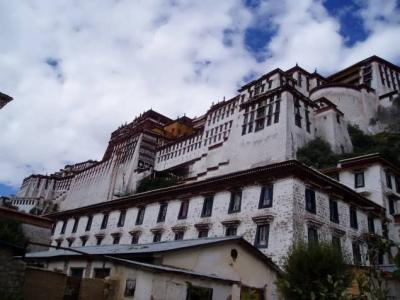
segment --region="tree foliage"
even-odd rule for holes
[[[328,243],[314,243],[308,244],[301,242],[296,244],[290,249],[287,257],[284,263],[284,273],[278,281],[278,286],[283,295],[288,299],[305,300],[315,299],[328,300],[346,299],[346,290],[350,285],[352,279],[352,275],[346,265],[347,260],[340,250]]]
[[[329,144],[325,141],[318,137],[311,141],[297,151],[297,159],[307,165],[313,166],[317,168],[324,168],[328,167],[335,166],[338,160],[338,156],[333,153]]]
[[[173,177],[158,177],[148,176],[139,181],[136,191],[138,193],[153,190],[167,187],[172,186],[177,184],[178,182],[177,178]]]
[[[16,245],[23,246],[26,240],[23,232],[21,226],[21,224],[13,220],[5,219],[0,219],[0,240]]]

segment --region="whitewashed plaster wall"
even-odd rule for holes
[[[311,214],[305,211],[305,183],[297,179],[287,178],[274,181],[274,193],[273,206],[269,208],[259,209],[258,205],[261,191],[261,187],[256,185],[243,187],[241,212],[228,214],[230,191],[217,192],[214,196],[213,208],[211,217],[201,217],[204,196],[195,196],[190,198],[188,214],[186,220],[178,220],[178,216],[181,200],[169,200],[165,222],[157,223],[160,203],[150,203],[146,207],[143,225],[135,225],[138,209],[134,207],[128,209],[124,227],[117,228],[120,211],[112,211],[109,216],[109,220],[106,229],[100,230],[103,214],[98,213],[94,215],[92,226],[90,232],[85,232],[86,222],[86,217],[81,217],[76,234],[72,234],[73,219],[69,219],[64,235],[60,234],[62,221],[58,222],[52,239],[54,244],[56,239],[64,238],[63,246],[67,246],[66,238],[75,237],[74,246],[81,246],[80,236],[89,234],[89,239],[86,244],[88,246],[96,244],[95,234],[104,234],[103,244],[112,244],[113,240],[111,234],[119,232],[121,235],[120,244],[131,244],[131,238],[130,231],[135,230],[141,231],[139,243],[150,243],[154,240],[152,230],[157,229],[162,231],[162,241],[174,239],[174,232],[171,227],[178,226],[186,227],[184,239],[198,238],[198,231],[194,224],[205,223],[210,224],[209,237],[225,236],[225,228],[222,222],[235,220],[239,222],[237,233],[251,243],[255,243],[255,238],[257,225],[252,217],[271,216],[268,248],[259,248],[262,252],[272,258],[274,262],[281,264],[286,253],[295,240],[307,238],[307,222],[315,221],[320,224],[319,232],[320,238],[330,240],[334,229],[339,229],[345,232],[342,241],[343,248],[349,251],[352,239],[357,238],[363,233],[368,232],[367,213],[357,210],[359,230],[350,229],[349,212],[349,206],[346,199],[339,200],[339,212],[340,224],[333,224],[329,218],[329,195],[325,192],[316,189],[316,200],[317,214]],[[381,233],[380,220],[375,220],[376,233]]]

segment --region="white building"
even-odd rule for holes
[[[184,117],[173,120],[151,110],[113,132],[102,160],[77,164],[50,176],[34,175],[25,179],[15,201],[35,196],[48,205],[43,211],[51,212],[54,207],[59,209],[48,216],[56,221],[52,236],[52,246],[89,248],[100,246],[161,243],[176,240],[188,240],[229,236],[241,236],[280,266],[291,245],[300,240],[326,240],[350,254],[354,263],[365,263],[366,239],[372,235],[386,235],[396,242],[400,240],[399,225],[399,169],[374,155],[341,161],[337,168],[323,171],[328,175],[339,174],[334,179],[295,160],[298,149],[317,137],[324,139],[336,153],[352,152],[352,146],[347,127],[349,123],[358,124],[363,131],[372,133],[386,130],[387,123],[375,121],[381,107],[390,107],[398,93],[400,68],[377,57],[372,57],[327,78],[296,66],[286,71],[276,69],[243,86],[236,97],[213,105],[203,116],[192,119]],[[173,186],[136,194],[137,184],[142,178],[163,174],[180,181]],[[379,258],[381,264],[388,263],[388,258],[383,256]]]
[[[155,242],[174,240],[239,235],[257,247],[277,264],[282,264],[282,259],[295,241],[302,239],[331,241],[348,253],[353,253],[356,261],[362,256],[362,242],[369,233],[382,235],[382,223],[385,219],[385,212],[384,208],[334,180],[293,160],[206,179],[125,197],[119,199],[56,213],[49,216],[57,221],[54,228],[52,239],[54,245],[66,247],[83,247],[95,245],[128,244],[145,244]]]

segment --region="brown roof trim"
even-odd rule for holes
[[[376,61],[381,63],[386,64],[398,71],[400,72],[400,67],[378,56],[374,55],[373,55],[348,67],[337,72],[327,77],[328,80],[332,80],[333,78],[338,76],[352,68],[358,67],[364,65],[373,61]]]
[[[329,187],[329,192],[342,195],[344,199],[348,199],[362,207],[364,206],[373,207],[377,213],[384,213],[384,208],[359,194],[350,188],[323,174],[316,170],[310,168],[296,160],[290,160],[228,174],[190,183],[180,184],[174,186],[136,194],[114,200],[68,210],[47,215],[47,217],[54,219],[60,219],[68,217],[90,213],[101,212],[105,209],[119,209],[122,207],[133,207],[150,203],[168,200],[178,198],[180,195],[190,193],[197,194],[209,192],[215,192],[233,187],[249,185],[259,181],[262,176],[268,177],[281,178],[294,176],[303,180],[317,183],[323,187]]]
[[[219,109],[220,108],[230,104],[233,102],[234,102],[240,99],[239,95],[236,96],[228,100],[225,100],[221,102],[219,102],[211,106],[211,108],[207,111],[206,116],[211,113]]]
[[[278,68],[277,68],[273,70],[248,83],[242,86],[238,91],[239,92],[241,92],[247,89],[251,86],[258,82],[259,81],[269,77],[275,74],[275,73],[279,73],[283,75],[287,75],[282,69]]]
[[[15,210],[3,207],[0,207],[0,218],[4,218],[14,220],[24,224],[28,224],[40,227],[47,228],[51,229],[54,221],[51,219],[37,216],[29,214]]]
[[[400,168],[383,158],[380,153],[371,153],[373,154],[369,154],[342,160],[339,161],[340,167],[339,169],[344,169],[358,167],[368,165],[375,163],[380,163],[385,165],[392,169],[397,175],[400,175]]]
[[[356,85],[347,84],[343,83],[328,83],[316,87],[310,90],[309,95],[310,93],[310,96],[315,92],[322,89],[327,88],[333,88],[337,87],[353,89],[354,90],[359,91],[364,88],[367,89],[368,92],[375,91],[374,89],[364,84]]]

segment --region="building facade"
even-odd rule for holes
[[[98,245],[133,244],[144,244],[175,240],[230,236],[240,236],[257,247],[277,264],[282,265],[284,257],[295,241],[304,240],[315,241],[320,240],[331,241],[344,251],[353,255],[354,262],[358,262],[364,255],[363,240],[367,234],[381,234],[385,223],[385,209],[329,177],[328,177],[293,160],[211,178],[206,180],[138,194],[107,202],[56,213],[49,216],[57,221],[53,230],[52,241],[53,246],[72,247],[84,247]]]

